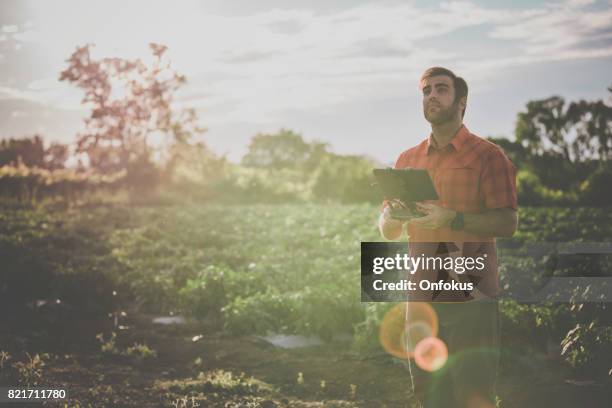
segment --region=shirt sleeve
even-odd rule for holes
[[[515,167],[501,149],[496,148],[491,150],[485,159],[481,176],[481,198],[484,204],[487,209],[508,208],[517,209],[516,171]]]

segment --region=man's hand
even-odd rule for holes
[[[389,201],[389,206],[385,209],[389,210],[385,215],[391,219],[396,221],[400,221],[404,224],[408,219],[400,218],[396,218],[392,215],[391,211],[395,211],[403,216],[417,216],[406,203],[399,199],[393,199]]]
[[[389,206],[384,209],[382,214],[384,223],[389,225],[391,226],[395,226],[399,227],[404,222],[401,220],[396,219],[392,217],[391,216],[391,206]]]
[[[399,200],[390,200],[388,205],[383,211],[380,217],[379,224],[379,228],[382,236],[389,240],[394,240],[400,237],[402,232],[405,221],[392,218],[390,213],[392,209],[406,208],[406,205]]]
[[[409,221],[410,226],[426,229],[438,229],[450,225],[457,213],[453,210],[447,209],[434,204],[417,202],[416,205],[418,210],[424,212],[426,215],[422,217],[415,218]]]

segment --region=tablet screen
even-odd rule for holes
[[[373,173],[377,181],[379,188],[386,199],[399,199],[407,203],[410,202],[430,200],[438,200],[438,195],[427,170],[410,168],[398,169],[387,168],[385,169],[374,169]]]

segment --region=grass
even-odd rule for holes
[[[373,205],[304,204],[202,205],[181,205],[128,207],[119,205],[48,210],[8,208],[0,214],[0,252],[7,261],[8,293],[14,302],[58,297],[66,307],[102,312],[129,306],[150,313],[181,313],[191,315],[234,334],[245,334],[275,332],[315,334],[327,339],[339,334],[354,332],[362,350],[375,343],[378,322],[390,304],[362,304],[359,300],[360,241],[381,241],[376,225],[378,207]],[[546,264],[526,259],[521,251],[533,242],[604,241],[612,235],[612,213],[605,209],[521,208],[519,232],[513,238],[500,240],[500,244],[517,251],[505,258],[501,270],[501,286],[511,292],[516,285],[532,284],[543,275]],[[519,330],[532,320],[530,330],[558,330],[557,335],[575,324],[572,315],[551,312],[546,308],[523,310],[511,305],[504,309],[510,327]],[[151,358],[144,345],[133,345],[131,353],[143,359]],[[102,344],[112,354],[114,346],[111,339]]]

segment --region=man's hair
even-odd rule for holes
[[[420,82],[426,79],[431,77],[444,75],[449,77],[453,80],[453,84],[455,91],[455,96],[454,103],[458,102],[461,97],[467,97],[468,93],[468,86],[466,82],[463,78],[456,75],[450,70],[446,68],[436,66],[427,69],[421,77]],[[465,113],[465,108],[462,112],[462,118]]]

